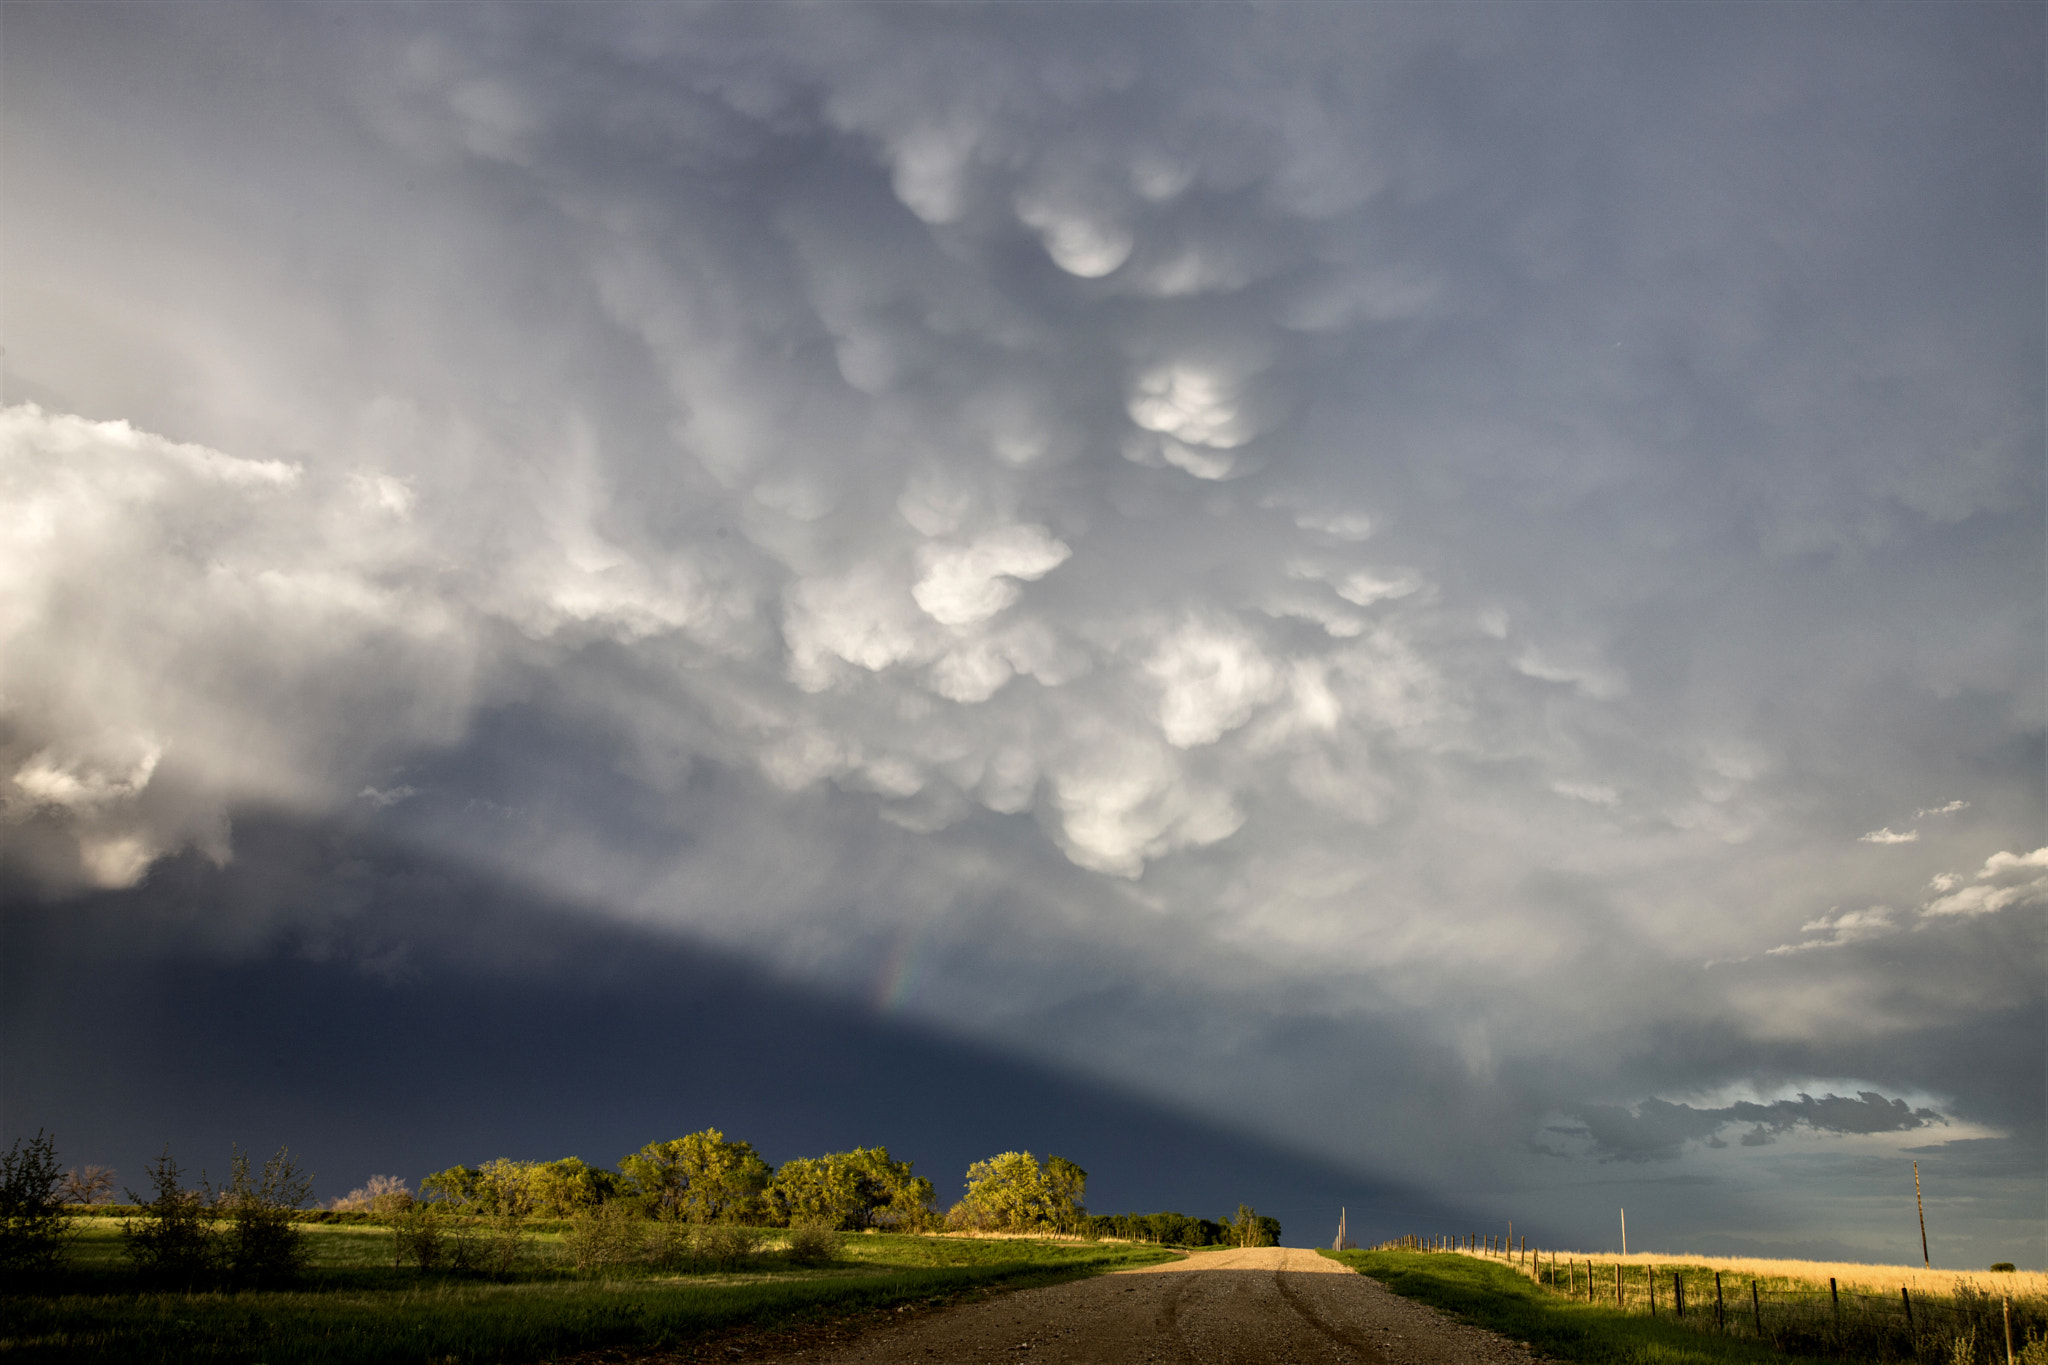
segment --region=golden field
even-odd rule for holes
[[[1686,1253],[1643,1252],[1626,1255],[1545,1250],[1538,1254],[1546,1266],[1554,1255],[1560,1263],[1573,1260],[1607,1267],[1617,1263],[1633,1267],[1697,1267],[1747,1279],[1793,1282],[1824,1288],[1831,1277],[1844,1289],[1895,1293],[1902,1285],[1917,1294],[1949,1294],[1960,1281],[1983,1293],[2021,1297],[2048,1297],[2048,1273],[2027,1270],[1995,1273],[1986,1270],[1928,1269],[1919,1266],[1715,1256]]]

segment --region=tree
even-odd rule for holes
[[[1082,1202],[1087,1174],[1077,1165],[1058,1156],[1049,1157],[1043,1167],[1031,1152],[1006,1152],[971,1165],[967,1173],[968,1193],[956,1211],[968,1225],[1011,1231],[1077,1230],[1086,1214]]]
[[[59,1188],[59,1193],[65,1204],[87,1206],[108,1202],[115,1187],[115,1171],[93,1164],[67,1171]]]
[[[127,1257],[145,1277],[189,1284],[208,1274],[216,1262],[218,1244],[201,1192],[183,1187],[181,1171],[168,1148],[145,1168],[153,1193],[147,1201],[130,1189],[129,1202],[144,1206],[141,1219],[124,1220],[120,1230]]]
[[[46,1269],[52,1265],[72,1227],[60,1190],[63,1180],[57,1166],[54,1138],[39,1130],[35,1137],[17,1140],[0,1161],[0,1269]]]
[[[791,1160],[778,1169],[768,1191],[768,1204],[777,1220],[793,1226],[799,1222],[818,1221],[840,1230],[862,1230],[870,1227],[921,1228],[930,1219],[933,1193],[930,1181],[912,1174],[912,1162],[893,1160],[884,1146]]]
[[[708,1129],[679,1138],[649,1144],[618,1162],[628,1187],[648,1201],[658,1216],[697,1223],[737,1223],[766,1213],[763,1195],[770,1183],[771,1169],[747,1141],[727,1142],[720,1130]]]
[[[1250,1206],[1240,1203],[1236,1215],[1227,1222],[1233,1243],[1240,1247],[1278,1246],[1281,1234],[1281,1225],[1277,1219],[1260,1215]]]
[[[1087,1172],[1074,1163],[1056,1155],[1047,1157],[1043,1179],[1047,1201],[1047,1217],[1060,1232],[1078,1232],[1086,1218],[1085,1195]]]

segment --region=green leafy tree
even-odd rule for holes
[[[456,1209],[477,1205],[482,1195],[482,1171],[477,1167],[457,1166],[425,1176],[421,1183],[421,1193],[424,1200],[441,1203]]]
[[[893,1160],[884,1146],[787,1161],[776,1173],[766,1195],[774,1219],[791,1227],[800,1222],[821,1222],[840,1230],[862,1230],[870,1227],[912,1230],[924,1227],[932,1217],[933,1192],[930,1181],[913,1175],[911,1162]]]
[[[708,1129],[679,1138],[648,1144],[619,1162],[626,1186],[645,1199],[657,1216],[696,1223],[737,1223],[760,1218],[768,1212],[763,1196],[771,1181],[772,1170],[747,1141],[728,1142],[720,1130]]]
[[[45,1269],[52,1266],[72,1226],[64,1205],[62,1189],[65,1178],[58,1168],[54,1138],[39,1130],[33,1138],[19,1139],[0,1160],[0,1269]]]
[[[152,1279],[189,1285],[209,1275],[217,1261],[219,1245],[202,1192],[184,1187],[182,1171],[167,1148],[145,1168],[153,1192],[147,1201],[130,1189],[129,1202],[142,1206],[141,1218],[124,1220],[120,1229],[126,1256],[139,1272]]]
[[[1046,1159],[1043,1182],[1046,1193],[1046,1219],[1059,1231],[1069,1233],[1080,1231],[1086,1221],[1085,1195],[1087,1172],[1074,1163],[1053,1154]]]
[[[1255,1247],[1278,1246],[1281,1234],[1281,1225],[1277,1219],[1257,1214],[1251,1206],[1240,1204],[1235,1216],[1227,1221],[1232,1244],[1241,1247]]]
[[[1006,1152],[971,1165],[967,1173],[967,1195],[953,1215],[968,1226],[1009,1231],[1076,1231],[1083,1225],[1086,1172],[1070,1161],[1053,1155],[1043,1166],[1031,1152]]]

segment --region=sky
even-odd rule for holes
[[[315,1167],[319,1192],[501,1156],[609,1161],[645,1142],[715,1125],[775,1160],[883,1140],[953,1198],[967,1161],[1015,1146],[1089,1168],[1091,1207],[1275,1211],[1293,1242],[1399,1233],[1517,1231],[1558,1249],[1647,1248],[1911,1261],[1917,1160],[1935,1265],[2048,1264],[2048,559],[2044,559],[2044,13],[2038,5],[170,4],[0,9],[0,1136],[53,1130],[65,1159],[139,1169],[167,1141],[189,1166],[287,1142]]]

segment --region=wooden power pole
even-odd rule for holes
[[[1916,1208],[1918,1212],[1921,1238],[1923,1247],[1923,1267],[1931,1270],[1931,1260],[1929,1256],[1924,1213],[1924,1203],[1921,1191],[1921,1184],[1917,1167],[1917,1159],[1913,1163],[1916,1198]]]

